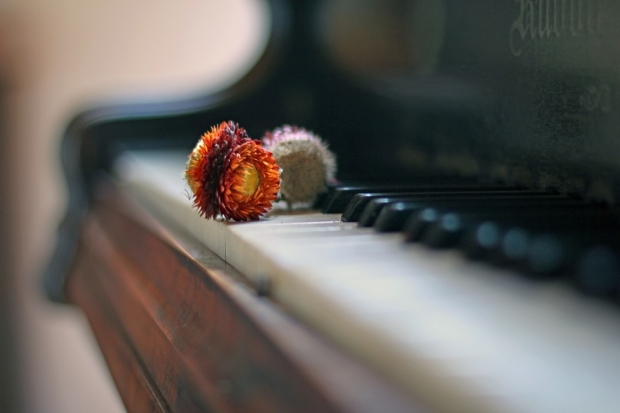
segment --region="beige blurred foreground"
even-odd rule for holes
[[[0,384],[7,384],[1,398],[9,398],[17,411],[50,413],[93,412],[113,413],[124,410],[87,324],[78,309],[46,303],[40,289],[40,277],[53,246],[55,228],[63,212],[66,194],[58,156],[60,135],[70,116],[79,108],[97,101],[124,98],[157,99],[202,93],[225,86],[239,77],[256,58],[264,41],[266,14],[264,3],[257,0],[59,0],[51,3],[40,0],[1,0],[0,7],[0,179],[1,214],[0,295],[2,318],[1,367],[8,372],[13,364],[13,372],[1,378]],[[24,397],[15,397],[17,387]],[[229,23],[232,15],[235,21],[234,27]]]

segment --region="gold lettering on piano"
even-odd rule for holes
[[[520,12],[511,27],[509,37],[510,48],[513,55],[517,57],[521,55],[528,43],[549,39],[567,37],[597,36],[602,34],[603,19],[605,7],[610,0],[515,0]]]

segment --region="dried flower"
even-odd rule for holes
[[[293,126],[286,125],[267,133],[263,138],[264,147],[272,153],[282,171],[281,193],[284,200],[288,202],[289,206],[293,203],[311,203],[318,194],[326,190],[326,184],[334,180],[336,169],[336,162],[334,154],[328,149],[326,144],[317,136],[307,130]]]
[[[189,156],[186,168],[185,177],[193,193],[193,202],[201,216],[211,220],[220,214],[226,218],[238,221],[256,220],[271,208],[280,188],[280,173],[272,154],[261,147],[261,141],[249,139],[246,131],[237,124],[229,120],[216,126],[202,136]]]

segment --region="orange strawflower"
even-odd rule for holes
[[[255,220],[266,213],[272,206],[272,202],[276,200],[280,186],[280,172],[271,153],[262,148],[260,141],[249,138],[245,130],[236,123],[229,121],[216,126],[202,136],[189,156],[185,173],[185,177],[193,193],[193,203],[201,215],[210,220],[221,214],[225,218],[240,221]]]

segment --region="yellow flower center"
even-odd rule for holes
[[[245,196],[252,196],[256,191],[260,183],[260,177],[258,171],[254,166],[250,164],[246,164],[239,168],[239,183],[238,190]]]

